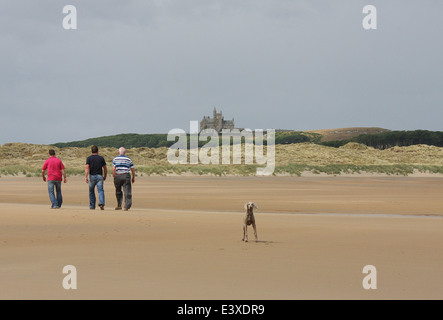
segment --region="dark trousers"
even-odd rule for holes
[[[130,174],[122,174],[120,175],[116,175],[114,179],[114,183],[116,190],[116,195],[118,206],[118,207],[122,207],[123,198],[123,194],[124,194],[125,202],[125,209],[130,209],[132,205],[132,189],[131,178]],[[123,188],[123,193],[122,191]]]

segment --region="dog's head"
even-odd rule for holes
[[[247,210],[249,212],[253,210],[254,209],[258,209],[257,205],[253,202],[249,202],[247,203],[246,203],[244,207],[246,211]]]

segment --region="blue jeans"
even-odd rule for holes
[[[97,189],[99,197],[99,206],[101,205],[105,206],[105,199],[104,186],[103,188],[104,183],[104,179],[102,175],[90,175],[89,182],[89,193],[90,205],[90,209],[95,209],[96,205],[96,201],[95,188],[97,185]]]
[[[54,208],[59,208],[62,206],[63,200],[62,196],[61,187],[62,182],[60,181],[59,181],[52,180],[48,181],[48,190],[49,196],[51,203],[51,207]],[[55,193],[54,191],[55,188]],[[56,191],[56,196],[55,194]]]

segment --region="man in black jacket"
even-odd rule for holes
[[[89,189],[90,209],[95,211],[96,203],[95,187],[96,185],[99,197],[99,201],[98,205],[102,211],[103,209],[104,211],[105,201],[104,187],[103,186],[107,176],[107,169],[106,162],[104,158],[98,154],[98,147],[93,145],[91,149],[92,155],[86,159],[85,176],[85,180],[89,185]]]

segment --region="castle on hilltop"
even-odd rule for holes
[[[205,116],[203,118],[200,122],[200,133],[202,130],[209,129],[213,129],[217,131],[217,132],[221,132],[224,129],[234,129],[235,127],[234,122],[234,118],[231,120],[224,120],[224,117],[222,116],[222,112],[217,113],[215,106],[213,112],[213,117]]]

